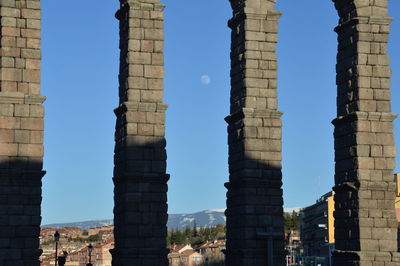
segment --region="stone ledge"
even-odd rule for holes
[[[27,104],[43,104],[43,103],[46,99],[46,97],[44,96],[27,95],[26,95],[25,94],[24,103]]]
[[[365,24],[384,25],[388,25],[393,21],[393,17],[372,17],[374,16],[368,17],[362,17],[358,16],[360,17],[355,17],[341,24],[334,28],[334,31],[338,33],[345,29],[345,28],[349,26],[353,26],[359,24]]]
[[[162,11],[164,10],[166,6],[162,4],[156,3],[145,3],[140,1],[134,0],[130,0],[123,4],[121,8],[120,9],[116,11],[115,16],[116,19],[120,20],[122,19],[124,14],[125,14],[131,10],[141,10],[158,11]]]
[[[23,186],[36,186],[39,184],[46,173],[46,171],[15,171],[15,169],[0,169],[0,186],[8,186],[12,185]]]
[[[360,186],[360,183],[358,182],[353,182],[347,181],[349,182],[343,182],[334,186],[333,189],[336,192],[343,191],[347,191],[352,190],[350,191],[358,190]]]
[[[114,112],[117,116],[123,114],[129,111],[153,112],[164,112],[167,110],[168,106],[167,104],[155,103],[132,102],[131,102],[127,102],[120,104],[120,106],[115,109],[114,108]]]
[[[242,109],[236,112],[231,114],[225,118],[225,121],[229,124],[233,123],[241,119],[246,118],[265,118],[280,119],[283,114],[284,113],[276,110],[259,110],[251,108],[242,108]]]
[[[0,176],[2,177],[7,175],[18,176],[25,176],[29,177],[34,176],[44,176],[46,173],[46,171],[39,170],[17,169],[9,168],[11,169],[0,169]]]
[[[141,10],[158,11],[162,11],[164,10],[166,6],[162,4],[158,3],[149,3],[138,1],[127,1],[132,3],[129,3],[131,9],[133,9],[137,10],[137,9]]]
[[[364,112],[359,111],[351,113],[345,116],[340,116],[334,119],[331,123],[335,126],[337,126],[342,124],[349,123],[357,121],[373,121],[388,122],[392,122],[396,119],[398,115],[393,113],[381,112]]]
[[[46,100],[46,96],[30,95],[19,92],[0,92],[0,103],[22,104],[41,104]]]
[[[272,21],[276,21],[281,17],[282,13],[282,12],[274,10],[266,10],[264,13],[256,12],[252,9],[247,8],[244,11],[237,14],[228,21],[228,27],[232,29],[233,29],[241,22],[246,20],[246,19],[267,20]]]

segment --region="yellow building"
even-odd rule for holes
[[[334,209],[334,192],[329,192],[322,196],[316,203],[301,210],[300,214],[301,218],[301,225],[300,232],[304,253],[304,265],[331,265],[331,252],[334,247],[334,219],[333,215]]]
[[[396,173],[398,174],[395,174],[396,186],[397,184],[396,193],[396,197],[395,204],[397,220],[400,224],[400,173]]]
[[[309,257],[315,260],[319,258],[325,258],[325,261],[321,260],[321,265],[330,265],[330,259],[328,254],[331,252],[335,242],[334,233],[334,218],[333,214],[335,209],[334,202],[334,192],[329,192],[321,197],[316,203],[301,210],[301,239],[304,249],[304,255]],[[395,174],[396,186],[396,197],[395,204],[397,219],[399,223],[399,229],[400,227],[400,173]],[[399,248],[400,246],[400,230],[399,232]]]
[[[328,197],[327,201],[328,209],[328,242],[329,244],[333,244],[335,243],[334,230],[334,218],[333,214],[335,209],[334,196],[334,192],[332,192],[332,196]]]
[[[395,174],[395,178],[397,186],[396,193],[398,198],[399,196],[400,198],[400,173],[396,173],[398,174]]]

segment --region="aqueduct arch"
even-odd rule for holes
[[[387,0],[333,0],[340,18],[336,30],[339,39],[337,70],[337,118],[333,121],[335,132],[336,251],[334,255],[334,265],[400,265],[400,257],[397,252],[393,173],[395,158],[392,122],[396,116],[390,111],[390,73],[387,46],[390,19],[387,14]],[[228,117],[229,161],[230,178],[227,186],[227,265],[284,265],[283,238],[281,152],[281,114],[277,109],[277,66],[276,49],[279,12],[274,10],[275,0],[230,0],[233,12],[229,25],[232,30],[231,63],[231,109]],[[117,117],[114,173],[115,193],[114,217],[116,246],[113,252],[113,265],[166,265],[167,185],[165,139],[165,108],[163,101],[163,7],[158,0],[120,0],[122,6],[116,15],[120,22],[120,64],[119,89],[120,105],[115,111]],[[1,0],[0,156],[1,196],[0,265],[39,265],[39,244],[41,187],[43,147],[43,97],[40,92],[40,0]]]

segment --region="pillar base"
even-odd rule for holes
[[[400,252],[385,252],[363,251],[343,251],[337,250],[333,252],[333,266],[364,266],[379,265],[392,266],[396,266],[400,265]]]
[[[41,218],[40,214],[41,194],[41,180],[46,171],[36,170],[24,170],[18,169],[0,169],[0,187],[3,188],[0,194],[0,265],[9,266],[13,265],[24,266],[40,266],[39,258],[43,251],[39,247],[39,239]]]
[[[133,265],[138,266],[142,265],[145,266],[168,266],[168,257],[169,249],[159,249],[141,248],[123,249],[119,249],[115,248],[110,251],[112,255],[112,266],[131,266]]]
[[[267,251],[264,249],[247,249],[249,250],[243,249],[232,249],[230,250],[225,250],[224,253],[226,257],[226,261],[225,265],[234,266],[245,266],[264,265],[268,265]],[[286,265],[285,262],[285,254],[277,255],[275,251],[274,254],[275,256],[273,266],[282,266]]]
[[[22,260],[22,261],[18,259],[19,260],[4,260],[6,261],[0,260],[1,261],[0,265],[8,266],[12,266],[16,265],[21,266],[40,266],[41,264],[42,263],[38,260]]]

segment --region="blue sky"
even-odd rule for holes
[[[118,44],[118,24],[113,15],[118,8],[118,1],[73,0],[63,1],[42,0],[43,24],[42,94],[47,96],[45,124],[45,148],[44,169],[48,172],[43,180],[43,198],[42,211],[43,223],[66,222],[96,219],[112,218],[113,198],[113,186],[112,179],[115,117],[112,110],[117,106],[117,83],[119,53]],[[168,171],[171,175],[168,197],[170,213],[192,212],[213,208],[225,208],[226,190],[223,185],[228,179],[226,123],[223,118],[229,114],[229,73],[230,31],[226,25],[231,15],[229,1],[203,0],[165,0],[165,61],[166,65],[165,102],[170,105],[167,114],[167,135]],[[285,208],[311,205],[318,196],[330,190],[333,185],[334,163],[333,154],[333,127],[330,122],[336,115],[335,63],[337,42],[333,29],[337,24],[337,15],[331,1],[309,0],[280,0],[276,8],[283,12],[280,22],[278,53],[279,67],[279,110],[283,112],[283,167]],[[389,52],[393,72],[392,85],[392,108],[394,113],[400,113],[400,52],[400,1],[390,1],[390,15],[396,19],[392,24]],[[400,124],[395,120],[396,143],[400,143]]]

